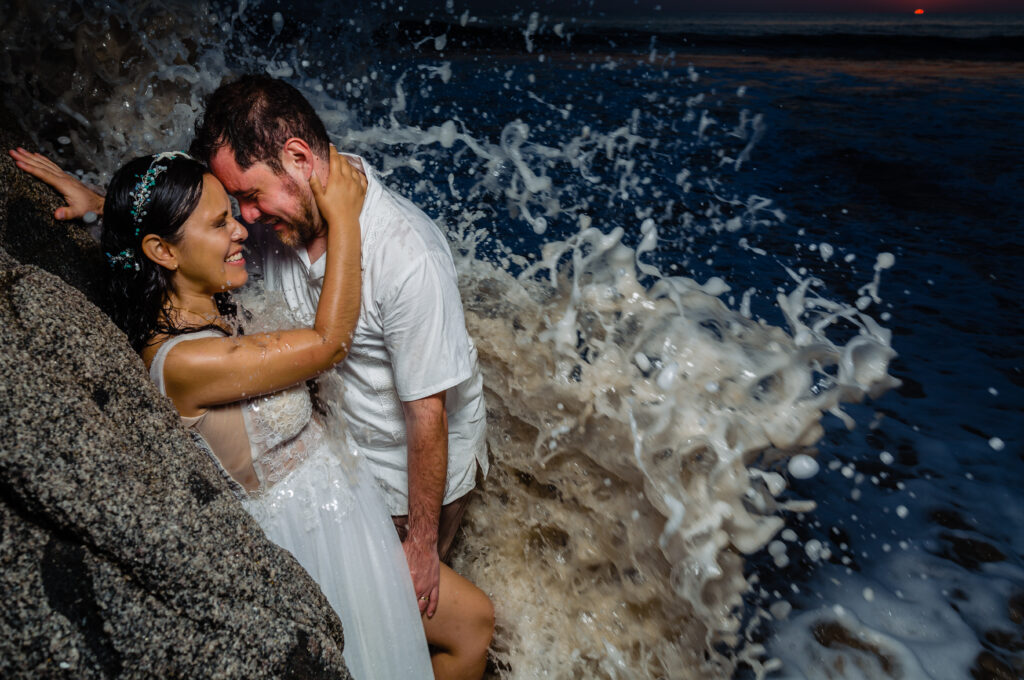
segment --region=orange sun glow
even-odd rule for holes
[[[925,13],[925,10],[923,9],[916,9],[914,12],[914,14],[919,15],[921,15]]]

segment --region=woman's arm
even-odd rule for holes
[[[359,215],[366,189],[366,177],[340,156],[331,146],[329,183],[323,189],[314,172],[310,179],[310,185],[321,213],[328,226],[325,276],[313,328],[226,338],[206,338],[179,343],[167,354],[164,371],[168,394],[183,415],[193,415],[205,408],[279,390],[315,376],[345,358],[358,320],[361,299],[360,240]]]
[[[68,206],[56,209],[53,217],[58,220],[66,220],[82,218],[90,212],[99,216],[103,215],[104,198],[84,185],[81,181],[66,172],[42,154],[30,152],[20,147],[9,151],[9,155],[13,158],[17,167],[54,188],[62,195]]]

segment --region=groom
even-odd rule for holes
[[[362,308],[348,358],[336,368],[345,383],[342,410],[349,431],[382,489],[404,547],[422,613],[432,617],[438,603],[439,557],[446,557],[476,480],[477,468],[486,475],[485,410],[475,347],[467,334],[452,255],[438,227],[412,203],[384,187],[367,163],[361,164],[369,182],[360,218],[362,245]],[[191,153],[207,165],[238,202],[242,218],[250,224],[249,255],[255,262],[252,273],[269,290],[280,291],[299,321],[313,323],[325,268],[326,224],[319,213],[307,182],[312,172],[326,178],[329,168],[329,142],[325,127],[307,100],[291,85],[266,76],[250,75],[220,87],[209,97],[203,119],[197,122]]]

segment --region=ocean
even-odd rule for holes
[[[480,353],[489,407],[492,470],[469,514],[454,566],[492,595],[498,624],[489,674],[500,678],[1011,678],[1024,676],[1024,386],[1021,308],[1024,70],[1024,15],[905,15],[600,13],[584,3],[500,12],[451,0],[431,8],[380,0],[355,8],[323,3],[76,2],[47,7],[15,1],[0,24],[5,108],[46,152],[98,185],[128,156],[186,146],[203,97],[234,72],[262,71],[290,80],[314,102],[338,147],[364,156],[447,231],[458,267],[468,327]]]

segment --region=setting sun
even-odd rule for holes
[[[914,12],[914,14],[919,15],[921,15],[925,13],[925,10],[923,9],[916,9]]]

